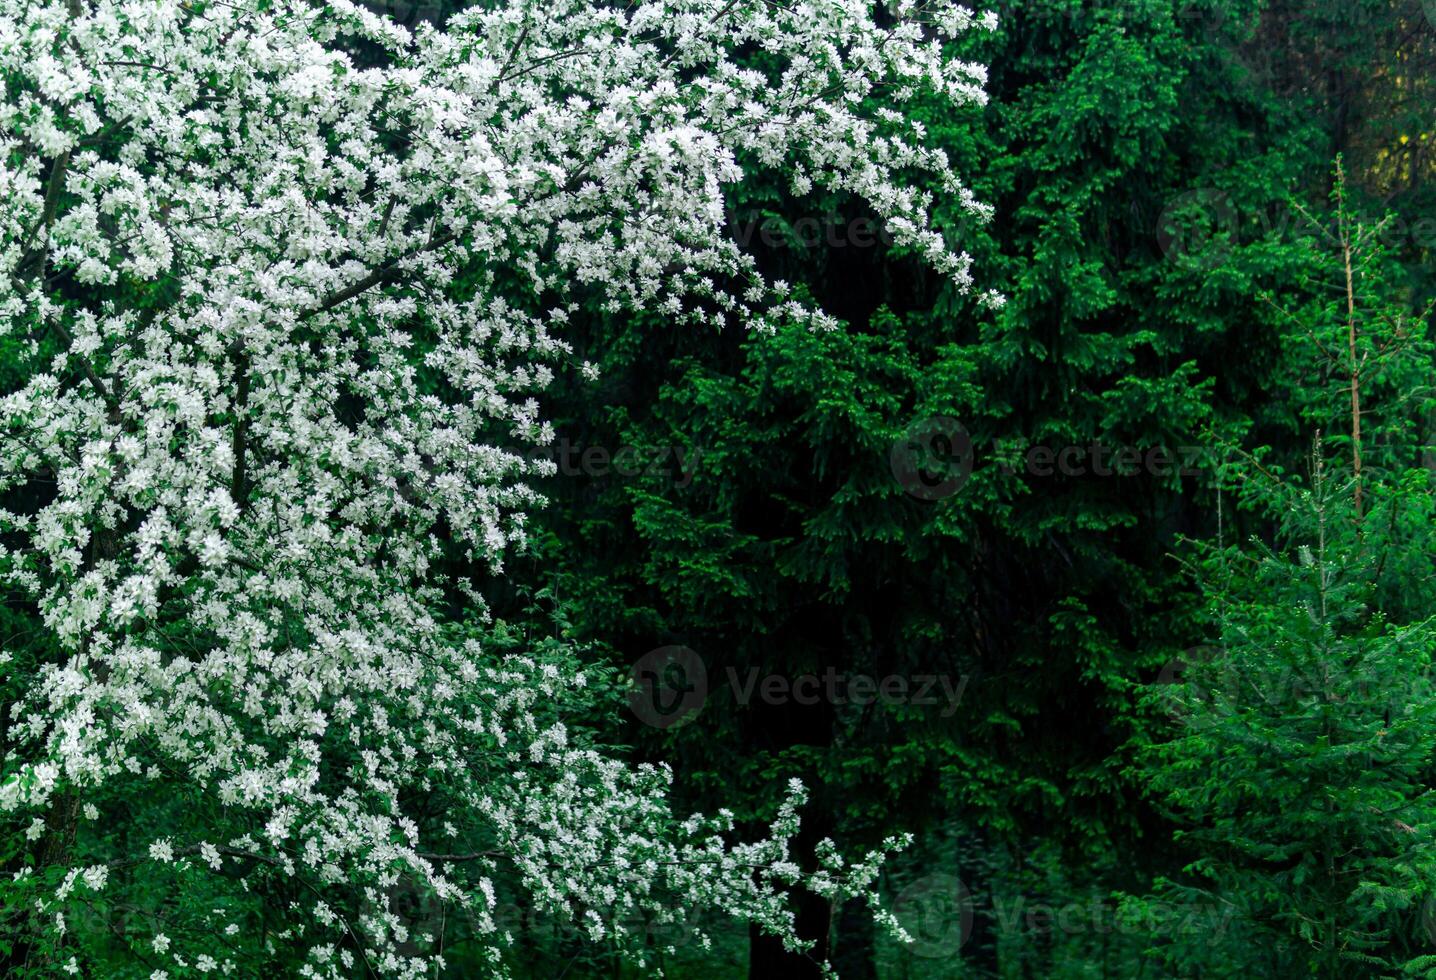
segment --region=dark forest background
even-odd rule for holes
[[[675,329],[661,318],[580,317],[567,340],[602,372],[596,383],[559,379],[543,407],[560,431],[546,509],[530,517],[534,546],[481,586],[493,598],[497,632],[517,646],[559,642],[581,647],[605,696],[592,725],[633,758],[670,763],[680,809],[732,809],[750,830],[770,821],[789,778],[811,787],[802,847],[830,838],[852,851],[907,831],[913,842],[885,868],[881,891],[914,942],[891,940],[862,908],[800,899],[799,924],[816,953],[796,957],[742,925],[695,914],[691,927],[651,930],[655,958],[670,977],[814,978],[825,953],[846,978],[1436,976],[1436,700],[1431,689],[1436,609],[1436,362],[1428,339],[1436,290],[1436,0],[999,0],[999,31],[970,38],[968,57],[990,65],[989,105],[957,112],[920,100],[909,109],[997,212],[989,226],[966,224],[957,205],[938,208],[944,232],[973,255],[980,287],[1000,289],[1008,303],[990,312],[887,240],[859,199],[793,194],[775,178],[745,183],[728,201],[733,232],[767,272],[844,321],[835,332]],[[503,906],[532,977],[631,977],[635,968],[513,903]],[[454,2],[385,5],[398,19],[444,18]],[[448,959],[454,976],[483,976],[456,935]],[[441,914],[419,894],[408,906],[415,921]]]
[[[730,200],[732,227],[770,273],[800,284],[847,326],[830,334],[673,331],[663,323],[589,317],[575,333],[576,355],[602,366],[598,384],[566,386],[548,407],[563,436],[538,549],[507,569],[508,617],[577,640],[639,687],[616,740],[673,765],[681,799],[706,811],[726,804],[759,825],[793,774],[813,787],[807,838],[866,844],[906,829],[916,840],[888,869],[884,886],[917,943],[905,948],[877,934],[861,909],[804,905],[801,921],[848,977],[1290,976],[1423,973],[1436,944],[1430,789],[1436,726],[1419,724],[1435,594],[1431,574],[1432,360],[1423,335],[1436,285],[1436,9],[1406,0],[1034,0],[1004,5],[1000,30],[973,43],[972,58],[991,64],[988,107],[958,114],[920,106],[916,114],[998,213],[990,226],[946,226],[1009,303],[989,314],[884,240],[859,200],[792,196],[775,182],[747,185]],[[816,965],[721,925],[712,951],[672,934],[654,935],[674,976],[815,977]],[[942,675],[962,687],[957,711],[915,698],[794,698],[786,686],[804,675],[915,679]],[[533,938],[534,975],[618,970],[551,927]],[[1354,325],[1362,435],[1353,446],[1348,347]],[[1349,318],[1343,234],[1354,260]],[[1363,449],[1358,503],[1352,449]]]

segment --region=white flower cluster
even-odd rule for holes
[[[625,5],[559,0],[483,4],[412,33],[348,0],[0,0],[0,328],[30,356],[24,385],[0,395],[0,492],[31,503],[0,508],[0,576],[36,602],[62,653],[30,676],[25,698],[6,707],[9,735],[25,747],[0,759],[0,817],[50,812],[64,793],[92,796],[115,780],[184,779],[227,810],[254,814],[254,833],[223,843],[156,840],[153,862],[198,855],[197,868],[261,861],[318,889],[349,884],[380,898],[358,922],[316,905],[308,928],[313,976],[341,976],[357,954],[382,975],[421,976],[431,954],[409,954],[381,894],[401,874],[480,914],[493,905],[493,876],[516,870],[537,905],[574,915],[598,938],[626,908],[662,914],[668,895],[712,903],[791,936],[779,885],[800,881],[834,896],[870,888],[879,858],[802,875],[788,857],[798,790],[766,842],[731,845],[725,821],[674,821],[665,806],[666,773],[625,767],[579,745],[540,709],[580,683],[573,669],[487,653],[448,611],[473,589],[438,572],[449,541],[493,567],[523,535],[529,461],[497,446],[551,438],[534,399],[551,378],[565,321],[586,301],[614,311],[662,309],[679,323],[830,323],[763,278],[725,231],[723,188],[755,168],[781,168],[799,193],[818,186],[864,197],[902,243],[967,288],[970,262],[929,225],[933,193],[950,195],[978,219],[989,214],[895,106],[925,88],[960,104],[982,101],[983,68],[945,55],[944,38],[993,23],[958,6],[905,4],[881,27],[868,0],[647,0]],[[444,799],[449,820],[486,829],[492,852],[462,863],[427,853],[412,798]],[[104,867],[79,871],[89,889],[106,887]]]

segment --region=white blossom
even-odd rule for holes
[[[33,815],[26,837],[45,834],[44,812],[72,793],[87,802],[114,787],[159,782],[248,817],[253,834],[235,841],[218,828],[153,841],[148,856],[202,875],[220,867],[220,848],[318,889],[369,888],[375,896],[352,924],[324,903],[269,938],[307,946],[306,976],[348,976],[353,941],[384,976],[432,976],[432,956],[403,945],[376,882],[406,879],[481,915],[497,974],[506,942],[488,917],[501,864],[540,911],[579,916],[584,930],[642,958],[642,944],[615,923],[677,902],[709,904],[797,943],[783,889],[803,880],[829,897],[870,891],[882,852],[804,873],[788,854],[804,790],[792,786],[766,840],[735,842],[731,817],[678,819],[667,810],[668,770],[624,764],[590,749],[561,723],[564,702],[588,696],[574,659],[496,654],[451,613],[457,595],[484,609],[474,587],[443,572],[457,558],[501,569],[504,554],[523,543],[538,463],[501,446],[552,439],[537,398],[569,358],[564,328],[587,303],[613,312],[660,311],[678,325],[835,326],[763,275],[725,228],[724,191],[755,170],[781,168],[798,194],[818,189],[863,197],[894,236],[966,291],[972,259],[949,248],[930,220],[936,194],[983,221],[992,213],[893,107],[927,85],[956,106],[983,102],[984,68],[945,55],[943,40],[994,21],[942,1],[880,28],[868,0],[796,5],[756,0],[528,0],[471,6],[440,27],[409,31],[349,0],[0,0],[0,333],[22,337],[31,353],[18,388],[0,393],[0,493],[43,484],[39,505],[1,510],[0,578],[36,603],[60,653],[31,674],[20,702],[4,706],[17,753],[0,763],[0,815]],[[441,856],[444,821],[501,857],[451,864]],[[450,804],[431,827],[402,800],[431,795]],[[230,968],[177,942],[174,961],[202,972]],[[102,888],[108,872],[89,868],[84,882]]]
[[[207,842],[200,843],[200,852],[203,859],[213,870],[219,870],[222,865],[220,853],[215,846]]]

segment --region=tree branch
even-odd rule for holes
[[[241,342],[237,340],[232,347],[236,388],[234,408],[235,419],[232,435],[232,447],[233,463],[230,492],[231,498],[242,512],[247,509],[247,440],[248,420],[246,416],[250,391],[250,359],[243,349]]]
[[[401,274],[397,264],[406,259],[419,255],[455,241],[458,237],[456,233],[448,232],[401,256],[373,270],[368,274],[349,286],[330,294],[313,307],[301,312],[299,319],[305,320],[334,308],[360,295],[377,285],[397,280]]]

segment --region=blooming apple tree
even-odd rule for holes
[[[538,462],[499,446],[551,438],[535,399],[568,359],[563,326],[586,303],[613,312],[659,309],[678,325],[832,323],[765,278],[725,232],[723,189],[756,168],[779,168],[799,195],[817,186],[862,196],[901,243],[967,290],[970,264],[928,223],[933,194],[951,195],[979,220],[988,213],[899,106],[921,89],[962,104],[982,101],[983,67],[952,58],[943,41],[991,20],[943,3],[877,9],[867,0],[523,0],[480,4],[413,32],[349,0],[0,0],[0,331],[21,380],[0,393],[0,574],[10,595],[32,606],[49,636],[44,657],[0,650],[9,697],[0,720],[0,830],[14,841],[4,914],[33,932],[0,948],[30,965],[89,972],[69,919],[138,875],[174,874],[208,895],[251,895],[261,881],[288,921],[257,921],[252,906],[228,899],[185,920],[156,908],[112,939],[151,976],[255,972],[264,959],[288,955],[309,976],[426,976],[443,965],[444,934],[414,937],[389,900],[402,880],[462,911],[496,975],[512,937],[492,916],[500,877],[517,882],[529,906],[562,915],[644,964],[643,941],[625,921],[674,915],[674,895],[749,920],[801,947],[782,894],[795,885],[835,898],[872,893],[882,852],[848,863],[826,846],[815,869],[789,858],[803,791],[795,786],[766,840],[735,841],[729,816],[678,818],[666,806],[667,769],[626,765],[597,750],[563,717],[589,695],[571,655],[490,644],[474,619],[483,597],[454,567],[499,569],[506,550],[521,546]],[[131,853],[108,853],[86,828],[147,806],[173,821]]]

